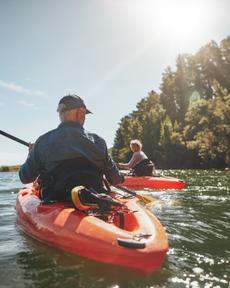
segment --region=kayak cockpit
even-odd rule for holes
[[[51,204],[43,204],[37,195],[34,191],[33,185],[19,191],[16,204],[17,218],[17,222],[26,233],[34,238],[43,242],[74,254],[80,255],[88,258],[103,262],[135,269],[146,273],[150,273],[161,266],[168,250],[168,243],[167,236],[161,224],[155,216],[141,205],[136,197],[128,199],[117,196],[117,200],[123,202],[122,206],[106,212],[94,211],[83,212],[76,209],[69,203],[58,202]]]

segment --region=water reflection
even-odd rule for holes
[[[204,172],[197,171],[196,175],[187,180],[190,185],[182,193],[161,195],[161,202],[166,199],[162,209],[155,207],[155,212],[157,212],[159,218],[169,235],[170,246],[174,248],[169,251],[167,264],[169,268],[178,272],[171,278],[169,287],[229,287],[230,269],[229,260],[230,253],[229,238],[230,224],[228,211],[230,206],[229,191],[229,177],[226,177],[225,172],[215,171]],[[168,201],[168,197],[178,200],[172,202]],[[188,176],[194,172],[188,171]],[[224,174],[223,178],[220,176]]]
[[[130,270],[89,260],[63,252],[54,248],[45,246],[41,243],[26,236],[25,251],[18,253],[16,258],[17,266],[21,271],[21,282],[23,282],[25,287],[71,287],[147,287],[153,285],[159,285],[162,283],[162,279],[167,279],[170,275],[169,271],[163,269],[147,277],[143,275],[137,274]]]
[[[168,233],[170,249],[162,269],[147,277],[139,275],[127,269],[92,261],[66,253],[48,246],[30,238],[20,231],[15,224],[16,215],[14,209],[17,190],[21,185],[14,174],[3,174],[0,189],[0,287],[15,287],[20,288],[29,287],[88,287],[138,288],[153,287],[179,288],[184,287],[218,287],[229,288],[230,270],[230,248],[229,244],[230,232],[230,192],[229,188],[230,178],[230,172],[218,171],[209,171],[185,170],[183,171],[164,171],[169,176],[174,176],[186,180],[189,184],[187,188],[182,191],[176,191],[170,190],[166,191],[148,192],[157,200],[149,208],[155,213]]]

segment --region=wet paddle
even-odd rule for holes
[[[120,190],[136,197],[140,200],[146,204],[148,204],[154,202],[155,200],[154,198],[148,195],[141,195],[136,192],[121,186],[118,185],[114,186],[114,187]],[[108,182],[105,177],[103,177],[103,181],[106,187],[108,192],[111,192],[110,186]]]
[[[140,200],[144,202],[146,204],[148,204],[155,201],[156,199],[148,195],[143,195],[139,194],[136,192],[121,186],[117,185],[118,186],[113,186],[116,188],[122,190],[122,191],[127,193],[136,197]]]

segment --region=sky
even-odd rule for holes
[[[59,119],[56,110],[60,98],[70,93],[76,94],[83,98],[88,108],[93,114],[88,115],[85,124],[86,129],[99,135],[106,140],[108,147],[111,147],[121,118],[135,110],[136,104],[152,90],[159,91],[162,73],[168,66],[175,67],[176,56],[180,53],[195,53],[212,39],[218,43],[224,38],[230,35],[230,0],[38,0],[0,0],[0,129],[26,141],[33,142],[41,135],[59,126]],[[22,164],[27,156],[27,147],[0,135],[0,165]]]

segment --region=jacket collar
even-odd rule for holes
[[[63,122],[59,124],[58,128],[71,127],[79,128],[80,129],[84,130],[83,126],[80,124],[76,122]]]

